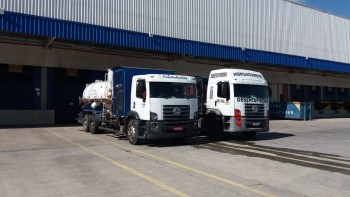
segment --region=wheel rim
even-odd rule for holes
[[[136,131],[136,129],[134,125],[133,125],[129,128],[128,133],[128,135],[131,140],[135,139]]]
[[[86,129],[88,127],[87,118],[85,118],[83,124],[84,129]]]
[[[94,122],[93,120],[90,124],[91,128],[91,130],[94,130],[95,124],[94,126]]]

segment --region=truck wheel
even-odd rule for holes
[[[242,132],[241,135],[245,138],[251,138],[256,137],[254,136],[258,133],[256,132]]]
[[[91,134],[96,134],[98,133],[98,129],[97,126],[98,128],[97,122],[94,116],[91,116],[91,120],[89,125],[89,129]]]
[[[206,130],[206,134],[209,139],[218,140],[222,138],[223,132],[223,128],[222,121],[218,118],[213,118],[215,117],[207,119],[208,122],[205,124],[207,125]]]
[[[137,145],[140,144],[141,140],[141,139],[138,138],[138,132],[139,128],[138,121],[133,119],[131,120],[130,120],[127,126],[127,136],[129,143],[133,145]]]
[[[85,132],[89,132],[90,130],[90,129],[89,126],[90,128],[91,119],[90,115],[86,114],[85,113],[83,120],[83,129]]]

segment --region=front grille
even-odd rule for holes
[[[187,121],[190,117],[190,106],[188,105],[164,105],[163,108],[163,120],[166,121]],[[180,109],[181,111],[181,113],[180,114],[176,114],[175,115],[174,110],[176,107]]]
[[[245,104],[245,117],[250,118],[260,118],[264,117],[264,104]],[[257,112],[255,112],[254,113],[253,108],[256,108],[257,107]],[[254,107],[255,105],[256,107]]]

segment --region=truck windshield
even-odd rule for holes
[[[182,83],[162,82],[150,82],[150,98],[196,98],[196,91],[195,84],[187,83]]]
[[[241,84],[234,84],[234,97],[254,98],[258,98],[267,99],[269,96],[268,91],[268,87],[266,86],[255,85]]]

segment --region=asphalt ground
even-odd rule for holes
[[[169,140],[147,142],[139,146],[131,146],[125,138],[110,134],[102,134],[94,135],[84,132],[81,126],[69,126],[26,128],[6,128],[0,129],[0,196],[350,196],[350,119],[322,119],[310,121],[271,121],[270,125],[271,129],[270,133],[259,134],[253,139],[248,140],[236,134],[228,135],[221,141],[211,141],[202,136],[190,138],[183,141]]]

